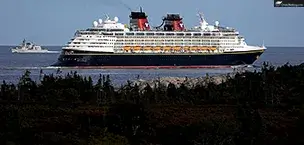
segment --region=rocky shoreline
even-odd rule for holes
[[[152,88],[154,88],[160,85],[162,85],[167,87],[170,83],[175,85],[176,87],[180,87],[182,83],[183,84],[187,87],[190,88],[199,85],[204,85],[209,83],[212,82],[217,85],[227,81],[227,79],[232,78],[238,73],[243,73],[249,71],[243,68],[239,68],[234,70],[232,73],[215,75],[209,76],[207,73],[206,76],[192,78],[190,77],[161,77],[157,79],[146,80],[144,79],[138,79],[131,82],[132,85],[136,85],[139,86],[140,90],[144,89],[147,85],[147,84]]]
[[[202,85],[212,82],[217,85],[222,83],[226,81],[229,78],[233,78],[235,74],[224,74],[226,75],[222,75],[208,76],[208,75],[201,77],[194,78],[184,77],[162,77],[157,79],[149,80],[139,79],[132,82],[132,85],[137,85],[141,89],[145,88],[147,85],[147,84],[152,88],[156,87],[160,85],[163,85],[167,87],[170,83],[175,85],[176,87],[180,87],[182,83],[183,84],[187,87],[190,87],[188,88],[198,85]]]

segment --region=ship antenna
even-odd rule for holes
[[[132,9],[126,4],[121,0],[119,0],[120,3],[125,6],[128,10],[132,12]]]
[[[105,17],[106,15],[106,20],[109,20],[109,17],[106,13]]]
[[[198,12],[198,14],[202,23],[204,22],[204,18],[202,13],[200,12]]]
[[[264,43],[264,39],[263,41],[262,45],[263,49],[265,47]]]
[[[140,12],[142,12],[142,7],[140,7]]]

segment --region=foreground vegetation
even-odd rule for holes
[[[30,71],[24,74],[17,85],[9,84],[3,81],[0,93],[0,144],[16,144],[25,145],[29,144],[60,145],[105,145],[145,144],[180,145],[190,144],[197,145],[281,145],[286,144],[291,145],[304,144],[303,134],[304,128],[304,65],[293,66],[287,65],[276,68],[265,64],[260,72],[248,72],[236,74],[235,78],[230,78],[225,82],[217,85],[212,82],[205,84],[197,84],[194,88],[189,88],[184,85],[177,87],[171,83],[167,86],[159,85],[152,87],[148,85],[141,91],[137,85],[126,84],[116,91],[112,85],[108,76],[101,76],[97,83],[93,84],[92,79],[79,76],[75,71],[63,77],[50,75],[44,76],[39,84],[30,79]]]

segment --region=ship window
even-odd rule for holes
[[[88,31],[99,31],[99,29],[91,29]]]
[[[164,35],[164,33],[156,33],[156,35]]]
[[[194,36],[201,36],[201,34],[199,33],[194,33]]]
[[[186,36],[191,36],[191,33],[186,33]]]
[[[123,35],[123,33],[115,33],[115,35]]]
[[[146,33],[146,35],[154,35],[154,33]]]
[[[166,35],[174,35],[174,33],[166,33]]]
[[[126,35],[134,35],[134,33],[126,33]]]
[[[177,33],[178,36],[184,36],[184,33]]]
[[[138,35],[144,35],[144,33],[135,33]]]
[[[109,33],[105,32],[107,33],[101,33],[104,35],[113,35],[113,33]]]

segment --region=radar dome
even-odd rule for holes
[[[103,20],[101,19],[98,20],[99,24],[102,24]]]
[[[117,22],[118,22],[119,18],[118,20],[118,17],[114,17],[114,21]]]
[[[219,26],[219,21],[215,21],[215,26]]]
[[[98,22],[96,21],[94,21],[93,24],[94,27],[97,27],[98,26]]]

